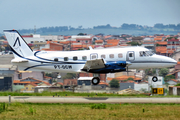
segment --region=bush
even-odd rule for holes
[[[8,107],[8,104],[4,103],[1,103],[0,106],[0,113],[6,111]]]
[[[94,104],[90,107],[93,109],[106,109],[106,104],[102,103],[100,104]]]

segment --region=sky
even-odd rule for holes
[[[85,28],[93,28],[93,26],[104,25],[110,24],[112,26],[120,27],[123,23],[132,24],[145,25],[152,26],[157,23],[170,24],[176,24],[180,23],[180,0],[0,0],[0,34],[3,30],[12,29],[33,29],[35,25],[37,29],[38,28],[42,27],[61,26],[66,26],[77,27],[82,25],[84,29]]]

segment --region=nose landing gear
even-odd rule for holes
[[[153,76],[152,79],[153,82],[157,82],[158,80],[159,79],[155,76]]]

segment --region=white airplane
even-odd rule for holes
[[[11,62],[15,65],[18,65],[18,69],[21,70],[28,71],[26,70],[33,71],[37,71],[60,72],[70,73],[81,72],[88,72],[93,73],[93,77],[92,82],[93,85],[97,85],[100,81],[99,74],[104,73],[112,73],[124,71],[128,71],[128,69],[139,69],[156,68],[171,67],[177,64],[177,61],[171,58],[165,56],[157,55],[153,53],[147,49],[143,47],[131,47],[117,48],[95,49],[76,51],[34,51],[28,46],[26,42],[16,30],[4,30],[5,35],[12,50],[15,57]],[[155,75],[152,80],[156,81],[158,80]]]

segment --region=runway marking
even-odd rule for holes
[[[28,99],[30,97],[14,97],[14,99]]]
[[[86,98],[84,99],[93,100],[107,100],[109,98],[103,98],[99,97],[101,98]]]

